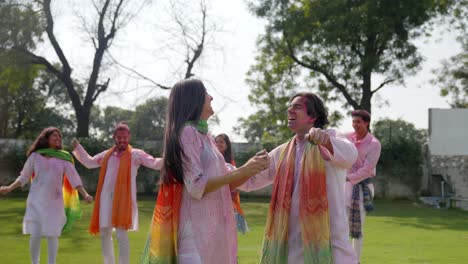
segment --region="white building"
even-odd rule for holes
[[[423,177],[422,188],[428,190],[431,196],[450,197],[450,205],[468,210],[468,109],[429,109],[428,144],[426,156],[426,169]]]

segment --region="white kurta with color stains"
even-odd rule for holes
[[[66,222],[62,190],[64,172],[66,174],[70,183],[74,188],[83,184],[73,164],[67,161],[53,157],[49,158],[34,152],[28,158],[18,178],[22,185],[29,183],[34,171],[34,178],[32,181],[27,200],[26,211],[23,222],[23,234],[31,234],[30,228],[31,222],[36,222],[40,224],[42,236],[50,236],[55,237],[60,236],[62,228]]]
[[[99,218],[100,228],[112,227],[112,219],[113,197],[120,162],[120,158],[114,152],[109,158],[104,181],[101,192],[100,203],[100,213]],[[161,166],[161,159],[153,157],[142,150],[133,148],[131,152],[131,188],[132,210],[132,231],[138,230],[138,208],[136,195],[137,191],[136,182],[136,178],[138,170],[141,165],[152,169],[159,170]],[[87,168],[96,168],[101,167],[105,156],[108,150],[102,152],[92,157],[87,153],[81,145],[78,145],[73,152],[76,158]]]

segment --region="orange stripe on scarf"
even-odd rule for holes
[[[287,263],[288,255],[288,242],[289,220],[293,190],[293,186],[295,170],[300,169],[299,180],[299,220],[303,249],[304,263],[333,263],[331,251],[330,228],[327,192],[326,187],[326,178],[325,163],[321,155],[320,150],[318,145],[313,145],[309,142],[305,143],[303,156],[301,158],[300,168],[295,168],[296,154],[295,136],[287,143],[281,151],[279,161],[277,167],[271,200],[269,213],[265,230],[265,234],[260,264],[282,264]]]
[[[180,210],[182,199],[184,185],[177,183],[161,184],[157,197],[156,204],[154,210],[149,235],[142,255],[138,263],[141,264],[177,264],[178,248],[178,229]],[[168,171],[169,178],[173,178],[171,171]]]
[[[240,202],[240,195],[239,191],[232,191],[231,194],[232,201],[234,209],[240,214],[240,215],[245,216],[245,215],[241,207]]]
[[[112,227],[120,228],[126,230],[130,229],[132,225],[132,210],[131,187],[131,153],[132,147],[129,145],[120,158],[118,173],[113,196],[112,219]],[[100,224],[99,220],[100,202],[100,198],[109,159],[114,151],[115,147],[109,149],[104,158],[101,167],[95,200],[95,204],[89,228],[89,232],[94,235],[99,233]]]

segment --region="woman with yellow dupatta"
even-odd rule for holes
[[[269,161],[267,155],[256,156],[251,159],[243,166],[232,171],[228,171],[224,159],[217,149],[214,140],[208,133],[207,119],[214,113],[211,104],[212,98],[207,92],[202,82],[193,78],[176,83],[172,89],[169,97],[164,140],[163,165],[161,182],[149,237],[140,263],[160,264],[167,263],[190,264],[237,264],[237,239],[233,207],[232,208],[230,190],[245,182],[251,176],[268,167]]]
[[[6,194],[17,188],[26,184],[31,180],[31,185],[28,196],[27,201],[26,211],[23,222],[23,234],[30,234],[30,248],[31,260],[33,264],[39,264],[41,237],[47,237],[48,247],[48,264],[56,263],[56,259],[58,248],[58,238],[61,234],[63,229],[69,228],[70,224],[82,215],[79,206],[79,202],[76,190],[78,190],[86,202],[93,202],[93,197],[89,195],[83,187],[82,182],[74,166],[72,157],[69,153],[62,149],[62,135],[59,129],[54,127],[48,127],[43,130],[30,147],[27,153],[28,158],[20,174],[16,181],[9,185],[0,187],[0,193]]]

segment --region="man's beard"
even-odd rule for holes
[[[123,151],[126,150],[127,146],[129,145],[127,144],[122,144],[116,143],[116,147],[119,151]]]

